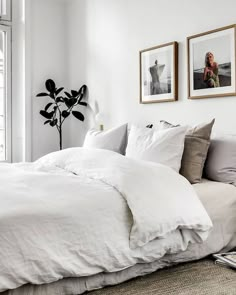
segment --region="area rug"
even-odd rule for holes
[[[195,262],[187,263],[157,271],[149,275],[134,279],[116,286],[108,287],[98,290],[86,293],[89,295],[161,295],[236,295],[236,270],[228,268],[227,267],[215,264],[213,260],[209,259],[206,259]]]

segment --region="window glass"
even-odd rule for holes
[[[11,40],[10,36],[11,32],[11,28],[0,24],[0,161],[11,161]]]
[[[13,1],[9,0],[0,0],[0,20],[11,21],[11,2]]]
[[[0,31],[0,161],[2,161],[6,159],[6,145],[5,140],[6,134],[5,125],[6,127],[5,121],[6,117],[5,106],[5,93],[4,86],[5,82],[4,71],[5,66],[4,65],[5,60],[4,62],[5,56],[4,58],[5,52],[4,48],[5,42],[5,33],[2,31]]]

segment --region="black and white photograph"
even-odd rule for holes
[[[189,97],[192,98],[210,97],[230,95],[235,95],[235,26],[230,26],[228,27],[222,28],[194,36],[188,38],[188,53],[189,85]]]
[[[140,51],[140,103],[148,103],[157,102],[172,101],[177,100],[177,85],[178,81],[177,76],[177,55],[178,45],[176,41],[171,43],[165,44],[157,46]]]

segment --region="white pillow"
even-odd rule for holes
[[[126,152],[126,156],[132,158],[149,161],[160,163],[169,166],[179,173],[184,146],[185,135],[187,131],[188,127],[184,126],[162,130],[158,130],[147,128],[141,128],[136,126],[132,126],[130,130]]]
[[[127,142],[127,124],[125,124],[118,127],[116,127],[106,131],[98,131],[94,129],[89,130],[86,135],[83,147],[90,148],[94,148],[110,150],[124,155]]]

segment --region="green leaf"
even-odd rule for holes
[[[35,96],[38,97],[42,97],[49,96],[49,94],[47,93],[42,92],[44,93],[40,93]]]
[[[63,87],[62,87],[58,89],[57,88],[55,92],[56,96],[65,88]]]
[[[54,111],[50,112],[44,111],[46,110],[42,110],[41,109],[40,114],[47,119],[51,119],[53,117]]]
[[[65,103],[68,108],[71,108],[77,101],[77,99],[73,97],[69,98],[71,99],[64,98]]]
[[[65,110],[63,111],[62,112],[62,116],[65,118],[69,116],[70,114],[71,113]]]
[[[55,99],[55,95],[52,91],[49,95],[52,99]]]
[[[80,96],[80,94],[84,95],[85,94],[87,90],[87,86],[85,85],[84,85],[79,89],[78,93]]]
[[[53,106],[53,103],[48,103],[45,107],[45,111],[47,111],[52,104]]]
[[[55,119],[54,120],[50,122],[50,126],[53,127],[56,125],[58,121],[57,118]]]
[[[71,93],[73,97],[77,97],[78,93],[77,91],[73,90],[71,90]]]
[[[89,105],[85,102],[78,101],[79,106],[80,105],[86,106]]]
[[[77,99],[73,97],[69,100],[71,105],[72,107],[77,101]]]
[[[76,111],[72,111],[72,113],[74,116],[76,118],[81,121],[84,121],[84,115],[80,112]]]
[[[52,79],[48,79],[47,81],[46,79],[45,86],[46,88],[50,93],[54,93],[56,89],[56,87],[55,83]]]
[[[59,96],[61,97],[57,97],[55,101],[57,102],[55,103],[64,102],[63,97]]]
[[[45,126],[47,124],[52,121],[50,120],[46,120],[44,123]]]
[[[70,106],[69,99],[65,97],[66,98],[63,98],[65,103],[68,108],[72,107]]]
[[[67,92],[63,92],[65,93],[67,97],[71,98],[73,96],[69,93]]]
[[[83,95],[81,94],[77,96],[78,101],[81,101],[83,97]]]

